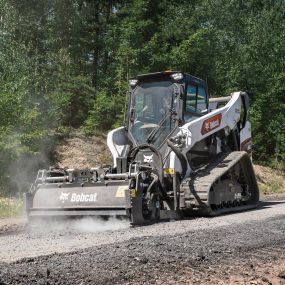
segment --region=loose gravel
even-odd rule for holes
[[[130,228],[125,221],[112,220],[108,222],[96,221],[71,222],[67,224],[33,229],[8,234],[0,233],[0,284],[152,284],[218,284],[223,281],[229,284],[230,277],[238,273],[248,275],[248,282],[255,282],[254,270],[262,266],[281,264],[285,264],[285,200],[263,202],[257,210],[211,218],[201,218],[178,221],[166,222],[138,228]],[[282,282],[282,278],[276,275],[279,281]],[[247,284],[259,284],[257,283],[243,283]],[[262,282],[262,278],[267,276],[260,276]]]

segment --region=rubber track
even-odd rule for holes
[[[228,171],[236,164],[241,161],[243,166],[243,171],[249,178],[254,189],[254,190],[258,192],[258,188],[254,172],[251,161],[247,153],[242,151],[237,151],[221,155],[218,159],[211,163],[207,166],[205,168],[201,169],[195,173],[191,177],[184,180],[181,185],[180,192],[184,193],[185,201],[186,205],[186,209],[191,209],[196,215],[209,216],[214,216],[227,213],[234,212],[251,209],[255,208],[258,204],[258,199],[259,195],[257,193],[257,197],[256,201],[250,204],[234,207],[212,210],[208,202],[209,193],[213,183]]]

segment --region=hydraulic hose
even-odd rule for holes
[[[184,176],[185,177],[187,169],[187,161],[185,157],[179,149],[168,139],[167,140],[167,144],[171,149],[177,156],[181,164],[182,170],[181,176],[183,180]]]

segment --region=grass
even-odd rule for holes
[[[24,206],[23,199],[15,198],[6,198],[0,197],[0,218],[13,217],[19,216],[23,213],[24,209]]]
[[[259,183],[259,188],[261,192],[265,194],[276,193],[285,193],[285,188],[284,190],[283,184],[282,182],[277,180],[278,181],[274,181],[269,184]]]
[[[269,167],[258,165],[254,165],[254,168],[257,179],[258,185],[261,193],[266,194],[274,194],[285,193],[285,172],[281,170],[275,169]]]

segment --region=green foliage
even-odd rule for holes
[[[104,91],[96,93],[96,99],[92,108],[90,109],[89,114],[82,129],[85,134],[89,135],[93,134],[96,129],[101,130],[109,130],[116,126],[118,120],[121,126],[123,123],[123,119],[121,115],[124,107],[123,100],[120,96],[113,96]]]
[[[284,168],[285,158],[285,127],[284,123],[285,119],[285,73],[282,73],[274,78],[269,86],[271,88],[265,93],[261,94],[256,100],[253,107],[252,115],[253,131],[255,135],[254,146],[255,151],[258,155],[258,159],[261,161],[266,161],[269,157],[269,163],[274,166]]]
[[[46,155],[52,148],[56,135],[68,135],[70,128],[82,127],[88,135],[98,130],[109,129],[123,124],[125,97],[127,89],[127,79],[136,74],[171,69],[183,70],[207,80],[212,95],[222,96],[236,90],[245,90],[250,94],[254,144],[254,159],[277,167],[284,167],[285,153],[284,123],[285,49],[285,5],[283,0],[271,1],[237,1],[207,0],[195,1],[137,0],[115,1],[31,0],[0,0],[0,188],[2,192],[12,178],[11,171],[28,154],[30,161],[38,160],[49,162],[50,157]],[[28,168],[30,172],[34,174],[34,168]],[[36,169],[37,163],[32,164]]]

